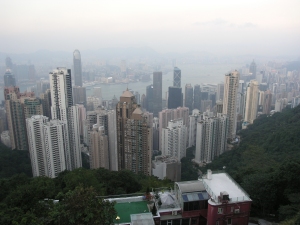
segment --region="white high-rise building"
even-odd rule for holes
[[[228,119],[228,138],[229,138],[233,139],[236,135],[237,115],[237,96],[239,84],[239,75],[238,71],[234,71],[230,73],[225,75],[224,89],[223,108],[223,114],[226,114]]]
[[[184,157],[186,156],[186,144],[187,132],[188,132],[186,127],[183,123],[183,122],[182,118],[178,120],[173,120],[169,121],[168,126],[167,128],[163,128],[162,131],[162,155],[176,157],[179,161]]]
[[[70,151],[68,151],[69,147],[67,127],[67,123],[65,121],[55,120],[51,120],[49,121],[47,117],[40,115],[35,115],[30,118],[26,119],[28,140],[33,176],[47,176],[53,178],[57,177],[59,173],[67,169],[71,161]]]
[[[44,116],[40,115],[35,115],[37,116],[33,116],[30,118],[26,119],[26,122],[29,150],[33,177],[40,176],[48,176],[47,157],[45,142],[44,129],[44,125],[47,121],[48,123],[48,118]]]
[[[66,153],[66,163],[68,171],[82,166],[81,158],[80,139],[79,111],[78,106],[73,106],[71,73],[71,70],[63,67],[59,67],[49,74],[50,85],[51,99],[51,108],[52,118],[63,121],[67,124],[67,131],[68,137],[66,141],[68,142],[68,147],[69,148],[65,149]]]
[[[252,124],[255,119],[256,119],[257,115],[258,102],[259,86],[257,81],[255,80],[251,80],[247,88],[246,96],[246,100],[245,115],[244,121],[249,122],[247,123]]]
[[[218,114],[217,117],[212,117],[204,116],[203,120],[197,123],[197,135],[196,144],[195,161],[198,163],[208,163],[212,161],[214,157],[218,156],[223,153],[226,149],[227,145],[227,137],[228,121],[226,115],[222,114]]]

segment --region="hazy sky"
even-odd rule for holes
[[[108,47],[150,47],[161,53],[168,52],[205,51],[217,54],[229,54],[300,55],[300,0],[203,0],[192,1],[188,0],[173,1],[161,0],[80,0],[0,0],[0,51],[10,53],[27,53],[42,49],[46,49],[54,51],[61,50],[72,51],[76,49],[84,50],[89,49],[96,49]]]

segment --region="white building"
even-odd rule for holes
[[[162,156],[157,156],[156,155],[155,160],[152,161],[152,175],[157,177],[162,180],[166,178],[171,180],[174,181],[181,181],[181,162],[176,157]]]
[[[198,163],[208,163],[212,161],[215,157],[221,155],[226,150],[227,144],[227,140],[228,120],[225,114],[218,114],[217,117],[212,117],[204,116],[203,120],[197,123],[197,135],[196,144],[195,161]]]
[[[3,131],[1,134],[1,142],[6,146],[10,148],[11,146],[11,142],[9,132],[9,130],[5,130],[7,131]]]
[[[54,178],[61,172],[67,169],[67,164],[70,164],[71,160],[70,152],[68,151],[69,147],[68,139],[67,124],[65,121],[55,120],[50,120],[50,123],[47,117],[40,115],[35,115],[30,118],[26,119],[28,140],[33,176],[46,176]]]
[[[197,128],[197,124],[200,119],[201,119],[201,115],[199,110],[198,109],[194,109],[192,112],[192,115],[189,116],[189,127],[188,144],[188,148],[196,145],[196,140]]]
[[[167,128],[163,128],[162,131],[162,155],[175,157],[179,160],[186,156],[186,145],[187,129],[185,125],[184,126],[183,121],[184,120],[180,119],[178,120],[174,120],[170,121]]]

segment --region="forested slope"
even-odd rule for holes
[[[227,171],[248,193],[253,201],[252,212],[253,216],[266,216],[275,215],[277,219],[282,220],[294,217],[300,210],[300,105],[296,108],[292,109],[286,109],[281,113],[276,113],[271,116],[263,115],[256,119],[253,124],[246,129],[240,132],[241,142],[231,151],[225,153],[204,168],[200,168],[204,173],[206,169],[221,170],[225,166]]]

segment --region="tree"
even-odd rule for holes
[[[88,187],[86,188],[80,185],[73,190],[68,192],[64,196],[63,200],[58,203],[52,205],[51,210],[49,214],[50,218],[52,224],[58,224],[62,225],[73,224],[81,225],[88,224],[94,224],[109,225],[113,223],[113,221],[117,214],[114,208],[114,202],[112,203],[101,198],[97,198],[97,193],[93,187]]]

